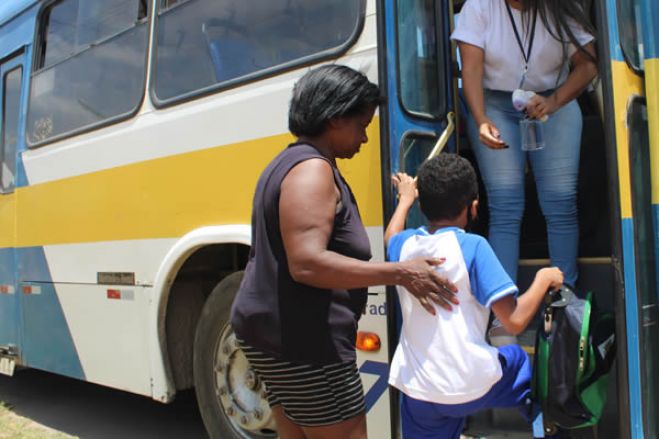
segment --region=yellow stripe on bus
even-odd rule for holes
[[[652,186],[652,200],[653,204],[659,204],[659,58],[645,59],[645,71],[646,97],[648,109],[649,137],[651,152]]]
[[[612,75],[615,122],[618,166],[621,213],[622,218],[631,218],[632,214],[631,201],[631,192],[629,162],[629,135],[627,123],[627,110],[629,99],[635,95],[642,95],[643,91],[643,82],[642,78],[635,74],[624,62],[616,61],[612,61]]]
[[[268,162],[293,139],[289,134],[269,137],[141,162],[78,176],[17,189],[15,195],[17,208],[18,234],[14,243],[4,227],[0,236],[0,247],[23,247],[55,244],[176,237],[202,226],[245,223],[250,223],[252,198],[257,178]],[[365,226],[382,226],[382,217],[379,136],[379,127],[377,121],[368,128],[369,141],[356,157],[339,165],[356,195]],[[13,206],[9,205],[10,198],[0,202],[0,226],[10,226]]]
[[[16,193],[8,193],[6,194],[0,194],[0,248],[14,246],[14,215],[16,203]]]

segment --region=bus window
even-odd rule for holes
[[[398,0],[396,4],[398,49],[399,87],[400,98],[403,106],[409,112],[439,117],[443,112],[440,106],[440,102],[445,102],[444,89],[440,84],[444,84],[444,80],[440,76],[443,71],[438,58],[440,52],[437,44],[438,24],[436,19],[435,0]]]
[[[37,56],[31,87],[27,127],[27,138],[30,145],[35,145],[126,116],[134,112],[141,101],[144,90],[148,32],[146,0],[63,0],[46,8],[41,16],[37,45]]]
[[[2,83],[3,90],[2,115],[2,142],[0,152],[0,190],[4,193],[13,191],[15,178],[16,149],[20,108],[20,101],[22,77],[22,68],[18,67],[5,74]]]
[[[349,43],[359,27],[363,9],[363,2],[352,0],[271,0],[255,4],[241,0],[194,0],[182,1],[162,0],[157,23],[157,42],[155,66],[155,96],[160,103],[189,95],[235,79],[262,72],[271,72],[279,66],[289,66],[295,62],[303,62],[310,57],[333,54]]]
[[[641,6],[639,0],[621,0],[617,2],[618,24],[620,42],[625,59],[632,69],[636,71],[643,71],[643,66],[644,52],[642,35],[643,35],[641,11]]]
[[[438,140],[436,136],[420,132],[406,132],[401,141],[400,152],[400,170],[416,177],[420,166],[428,156]],[[408,214],[406,223],[407,227],[418,227],[425,224],[426,220],[416,202]]]

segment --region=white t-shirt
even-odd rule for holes
[[[525,62],[506,9],[505,0],[467,0],[460,13],[451,39],[467,43],[481,48],[485,51],[483,85],[485,89],[508,91],[512,91],[518,88]],[[563,46],[546,29],[538,11],[534,40],[523,89],[537,92],[553,89],[564,82],[569,71],[569,64],[563,61]],[[533,17],[530,13],[523,27],[521,11],[511,8],[512,14],[526,54],[528,49]],[[593,36],[572,20],[567,21],[579,44],[584,45],[594,40]],[[578,50],[571,42],[566,46],[568,59]]]
[[[410,397],[420,400],[443,404],[461,404],[475,400],[486,394],[503,375],[497,349],[488,344],[485,337],[491,304],[508,295],[517,294],[517,288],[503,268],[486,240],[480,236],[466,233],[455,227],[448,227],[429,234],[425,228],[407,230],[391,238],[387,252],[390,261],[406,260],[417,257],[445,257],[446,261],[437,270],[458,287],[457,297],[460,303],[450,311],[435,306],[437,314],[433,316],[425,310],[413,296],[403,287],[397,287],[399,296],[403,320],[399,343],[391,364],[389,383]]]

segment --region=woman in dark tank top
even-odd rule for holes
[[[352,192],[336,167],[336,158],[351,159],[367,141],[366,130],[381,99],[378,88],[362,74],[345,66],[329,65],[309,71],[295,85],[289,111],[289,129],[298,139],[275,158],[260,176],[253,201],[252,228],[252,246],[244,278],[232,308],[231,323],[250,360],[259,357],[259,364],[249,361],[265,384],[281,438],[303,438],[310,434],[325,437],[367,437],[362,390],[358,402],[351,401],[351,409],[340,410],[332,416],[314,418],[313,422],[297,418],[294,406],[287,406],[287,389],[276,374],[259,374],[266,359],[291,366],[285,370],[305,366],[312,373],[356,363],[355,342],[357,323],[367,300],[367,287],[377,285],[402,285],[414,294],[429,312],[435,313],[431,301],[448,308],[457,302],[454,297],[455,287],[438,276],[433,267],[440,261],[420,259],[400,263],[372,262],[369,242]],[[318,406],[325,409],[325,402],[319,396]],[[314,394],[322,395],[325,389],[315,388]],[[350,373],[358,374],[355,366]]]

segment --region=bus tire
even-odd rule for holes
[[[236,272],[226,277],[217,284],[204,304],[195,334],[193,358],[193,367],[194,381],[199,410],[210,439],[277,438],[274,421],[265,397],[265,390],[250,368],[242,351],[238,348],[235,336],[229,322],[231,306],[243,276],[243,272]]]

